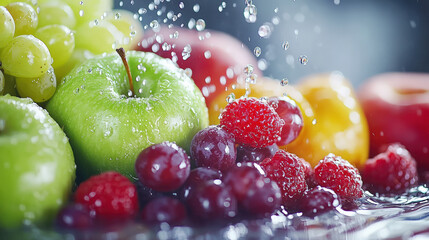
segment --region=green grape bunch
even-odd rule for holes
[[[99,54],[113,52],[117,48],[122,47],[127,50],[133,48],[142,37],[143,28],[139,20],[135,19],[135,14],[125,10],[113,10],[113,0],[85,0],[81,1],[71,0],[2,0],[0,5],[0,95],[7,94],[30,98],[37,103],[43,103],[50,99],[55,93],[56,89],[61,83],[61,79],[65,76],[78,64]]]

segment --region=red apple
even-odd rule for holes
[[[238,76],[243,76],[243,70],[250,63],[254,68],[253,73],[258,76],[262,76],[261,72],[257,67],[257,62],[251,51],[238,40],[227,34],[211,30],[199,31],[175,27],[160,26],[158,31],[150,30],[144,33],[144,37],[140,43],[134,48],[137,50],[154,52],[160,56],[172,59],[183,69],[189,68],[192,72],[191,77],[202,92],[206,100],[207,107],[209,106],[215,97],[220,93],[225,91],[225,88],[236,82]]]
[[[397,142],[403,144],[410,152],[417,162],[420,170],[429,169],[429,74],[413,73],[388,73],[373,77],[366,82],[360,89],[359,94],[359,98],[368,121],[370,133],[370,154],[373,156],[380,152],[387,144]]]

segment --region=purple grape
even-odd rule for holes
[[[272,158],[276,152],[279,148],[278,148],[277,144],[274,144],[269,146],[260,148],[254,148],[249,146],[243,145],[239,145],[237,148],[237,162],[260,162],[266,158]]]
[[[264,173],[262,169],[257,164],[253,163],[239,163],[230,169],[225,175],[223,180],[226,187],[230,188],[233,193],[237,199],[239,203],[244,200],[248,191],[251,186],[255,184],[258,179],[264,178]]]
[[[201,184],[206,181],[210,180],[221,179],[222,175],[222,174],[219,170],[211,169],[203,167],[199,167],[192,170],[188,178],[184,184],[179,192],[179,196],[181,199],[185,199],[189,196],[190,192]]]
[[[139,155],[135,163],[135,167],[137,175],[142,184],[157,191],[165,192],[177,190],[186,180],[190,172],[190,161],[185,151],[174,143],[168,142],[164,142],[162,143],[153,145],[143,150]]]
[[[142,219],[146,224],[153,225],[159,224],[165,222],[171,225],[179,225],[183,223],[187,216],[186,210],[184,205],[178,200],[173,198],[167,197],[162,197],[160,198],[156,198],[151,201],[143,208],[142,213]]]
[[[246,195],[242,203],[244,209],[249,213],[256,216],[263,217],[267,217],[271,215],[275,210],[280,208],[282,198],[280,189],[276,183],[268,178],[264,177],[259,179],[247,189]]]
[[[93,228],[94,224],[95,212],[90,211],[86,206],[79,204],[70,204],[65,207],[59,211],[56,221],[57,226],[62,229],[75,230],[81,230]]]
[[[327,212],[339,206],[340,204],[340,200],[337,195],[333,190],[319,186],[316,187],[306,192],[300,201],[299,204],[300,211],[302,211],[304,215],[311,217]]]
[[[196,220],[210,221],[225,220],[234,218],[237,214],[237,201],[235,197],[227,187],[219,180],[210,180],[204,182],[198,186],[198,188],[194,189],[187,199],[187,205],[191,213]]]
[[[269,103],[275,110],[279,114],[280,118],[284,120],[285,124],[282,129],[281,136],[281,140],[276,144],[279,146],[283,146],[288,144],[297,138],[303,127],[303,117],[300,109],[294,100],[288,97],[285,96],[281,97],[273,97],[269,98]]]
[[[190,154],[197,167],[204,167],[216,169],[224,171],[234,165],[236,161],[236,154],[235,141],[233,135],[228,133],[220,127],[216,126],[210,126],[198,132],[193,138],[191,144]]]

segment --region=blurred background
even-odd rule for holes
[[[156,0],[152,1],[142,0],[115,0],[115,8],[132,10],[141,17],[144,26],[155,20],[161,23],[166,19],[166,23],[187,27],[190,21],[204,19],[207,29],[219,30],[228,33],[241,40],[252,52],[259,47],[258,66],[268,76],[278,79],[287,78],[292,84],[304,77],[311,74],[329,71],[340,71],[357,86],[370,77],[380,73],[395,71],[404,72],[429,72],[429,1],[421,0],[330,0],[326,1],[316,0],[241,0],[225,1],[203,0]],[[244,16],[245,7],[252,3],[257,11],[255,22],[248,22]],[[175,21],[166,15],[171,11],[178,17]],[[304,64],[299,61],[300,57],[304,57]]]

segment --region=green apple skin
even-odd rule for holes
[[[141,151],[150,145],[166,141],[176,142],[180,146],[188,151],[193,136],[202,129],[208,126],[208,113],[203,96],[192,80],[170,60],[162,58],[154,54],[135,51],[131,51],[126,54],[131,71],[136,97],[129,97],[129,84],[125,68],[120,57],[115,53],[102,55],[89,60],[74,69],[65,77],[53,98],[45,105],[51,115],[64,129],[69,139],[76,158],[78,180],[83,180],[92,175],[111,170],[115,170],[132,179],[136,177],[134,167],[136,158]]]
[[[65,134],[56,122],[49,116],[48,112],[40,107],[29,99],[24,99],[8,95],[0,96],[0,228],[10,229],[15,228],[27,223],[33,223],[37,225],[43,225],[50,224],[58,211],[68,200],[74,184],[76,167],[71,147]]]

